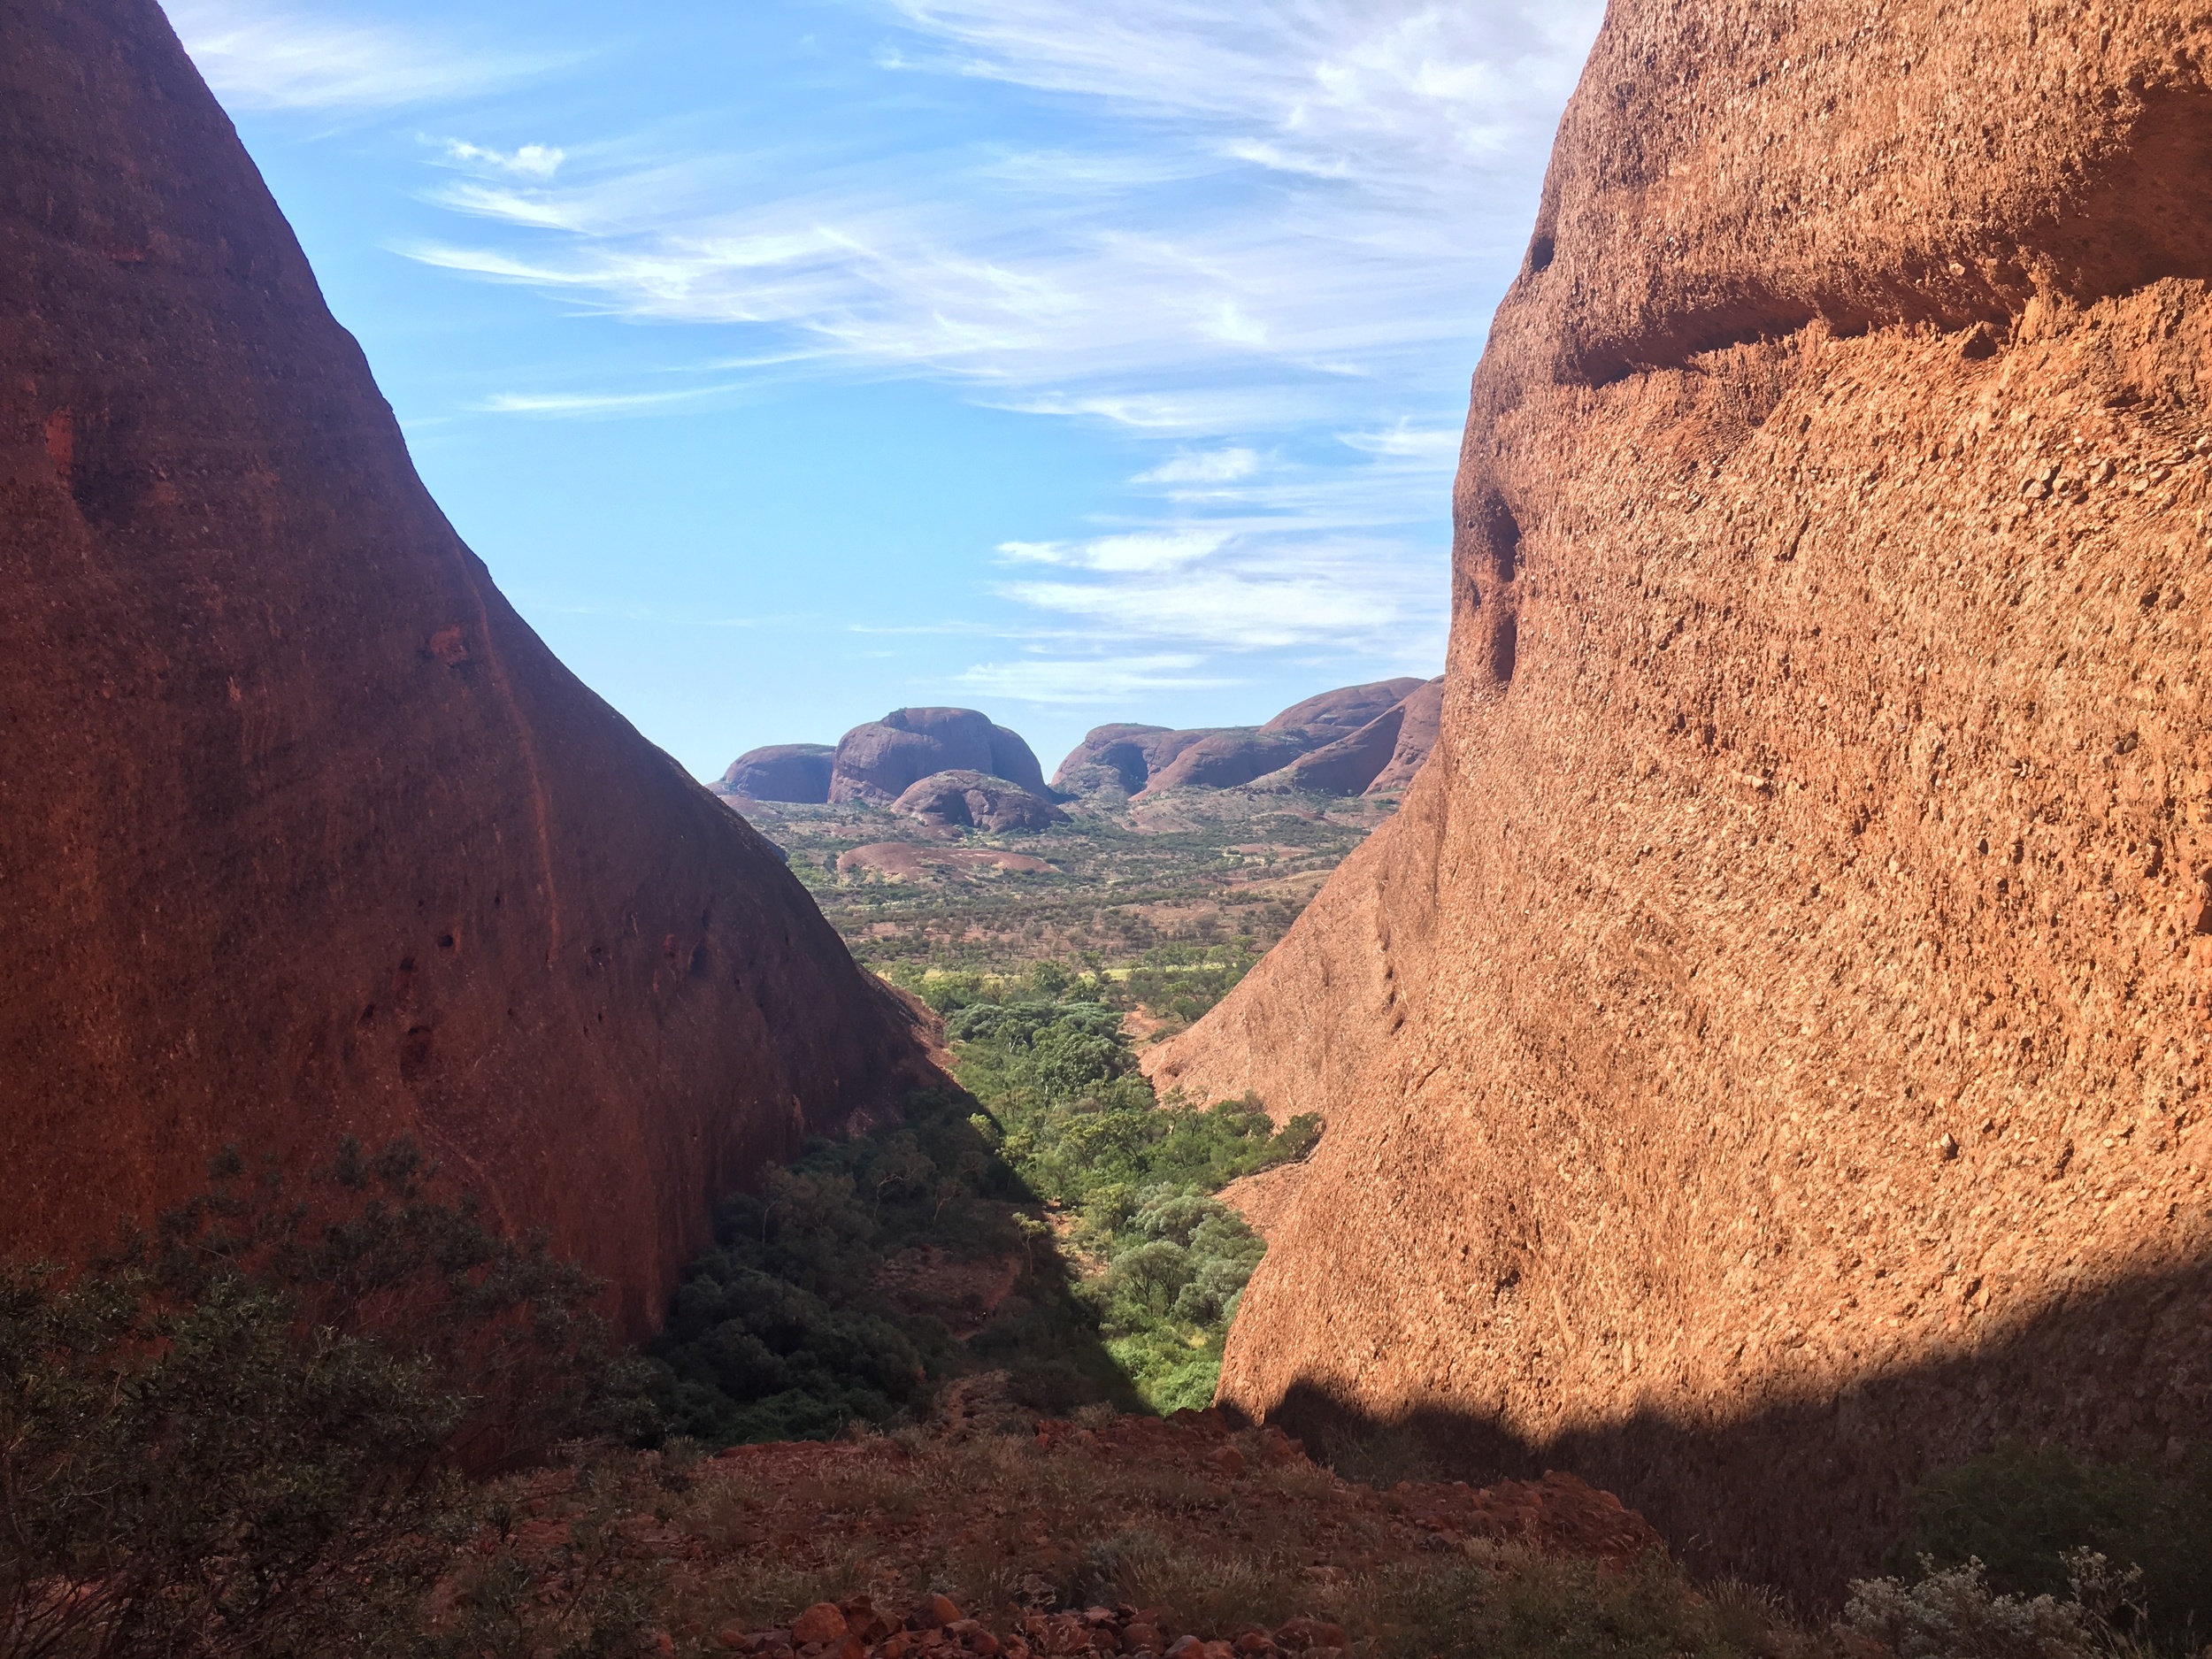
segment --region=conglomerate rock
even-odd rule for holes
[[[2180,5],[1617,0],[1563,122],[1530,249],[1476,377],[1455,503],[1453,630],[1441,740],[1393,821],[1346,863],[1284,942],[1210,1018],[1155,1055],[1155,1079],[1217,1099],[1256,1087],[1278,1114],[1318,1110],[1330,1125],[1232,1333],[1222,1400],[1293,1425],[1337,1413],[1413,1424],[1472,1463],[1575,1469],[1640,1508],[1696,1565],[1766,1576],[1830,1597],[1897,1532],[1911,1479],[2010,1437],[2181,1455],[2212,1423],[2212,1145],[2202,1125],[2212,984],[2212,744],[2203,643],[2212,627],[2212,420],[2211,17]]]
[[[0,1252],[73,1259],[203,1186],[208,1156],[235,1142],[250,1162],[326,1163],[342,1138],[413,1138],[511,1229],[535,1229],[610,1280],[625,1325],[648,1325],[721,1197],[767,1160],[898,1098],[928,1073],[916,1015],[858,968],[767,844],[569,674],[517,617],[426,494],[357,346],[330,316],[288,227],[153,0],[9,0],[0,7],[0,861],[9,941],[0,972],[6,1196],[0,1203]]]
[[[1440,676],[1412,691],[1398,706],[1400,719],[1394,749],[1385,767],[1367,783],[1364,793],[1373,795],[1400,792],[1409,787],[1438,741],[1445,687],[1445,677]]]

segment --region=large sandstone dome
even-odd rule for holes
[[[1765,1575],[1826,1597],[1895,1534],[1909,1480],[2010,1436],[2177,1455],[2212,1435],[2212,1141],[2202,1124],[2212,983],[2212,733],[2204,706],[2211,617],[2212,24],[2177,5],[1616,0],[1562,129],[1530,250],[1476,378],[1455,500],[1453,640],[1440,742],[1406,799],[1234,996],[1155,1059],[1158,1079],[1330,1121],[1233,1330],[1221,1394],[1253,1415],[1412,1423],[1470,1463],[1576,1469],[1646,1511],[1698,1567]]]
[[[356,345],[330,317],[293,236],[152,0],[12,0],[0,12],[0,872],[9,917],[0,996],[7,1182],[0,1251],[73,1256],[202,1185],[206,1157],[227,1142],[296,1163],[326,1159],[340,1136],[414,1136],[513,1228],[540,1227],[612,1282],[629,1328],[649,1323],[680,1264],[704,1238],[710,1204],[770,1158],[897,1098],[926,1064],[910,1010],[858,968],[764,841],[571,676],[516,616],[425,493]]]
[[[1025,741],[1010,728],[995,726],[983,713],[964,708],[902,708],[846,733],[835,748],[828,797],[831,802],[862,801],[887,806],[923,779],[945,772],[968,771],[1005,780],[1040,797],[1047,793],[1040,764]]]

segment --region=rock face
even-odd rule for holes
[[[1271,731],[1306,728],[1325,728],[1349,733],[1386,713],[1424,683],[1417,679],[1404,678],[1341,688],[1303,700],[1273,717],[1262,729]]]
[[[1048,802],[1003,780],[972,771],[947,771],[919,780],[897,797],[893,809],[931,825],[964,826],[994,831],[1039,830],[1071,821],[1068,814]]]
[[[12,0],[0,12],[0,864],[10,940],[0,977],[8,1196],[0,1205],[0,1251],[72,1258],[203,1186],[206,1158],[227,1142],[298,1165],[327,1159],[338,1138],[412,1136],[511,1227],[537,1227],[612,1282],[618,1315],[633,1332],[656,1320],[674,1273],[707,1235],[710,1205],[768,1160],[897,1099],[929,1073],[916,1015],[858,968],[761,839],[574,680],[517,617],[424,491],[356,344],[330,318],[295,239],[153,0]]]
[[[1286,787],[1338,795],[1378,794],[1403,788],[1433,747],[1441,703],[1442,679],[1416,685],[1415,690],[1354,733],[1307,753],[1263,781]]]
[[[945,771],[970,771],[1003,779],[1041,797],[1047,793],[1040,765],[1025,741],[1008,728],[993,725],[984,714],[965,709],[912,708],[894,710],[883,719],[847,732],[835,749],[828,799],[833,802],[857,800],[882,804],[891,803],[920,779]]]
[[[1147,787],[1150,791],[1181,787],[1225,788],[1246,784],[1278,770],[1335,735],[1331,731],[1301,727],[1289,729],[1234,728],[1208,733],[1182,749],[1173,760],[1150,775]]]
[[[733,762],[721,780],[719,792],[761,801],[796,803],[826,803],[829,799],[834,749],[827,745],[793,744],[764,747],[749,751]]]
[[[1133,796],[1150,787],[1233,787],[1276,772],[1305,755],[1353,736],[1378,719],[1386,718],[1402,700],[1422,689],[1422,680],[1402,679],[1336,689],[1301,701],[1259,727],[1176,729],[1139,725],[1110,725],[1094,728],[1063,762],[1054,779],[1055,788],[1079,796],[1113,788]],[[1362,763],[1356,760],[1327,769],[1326,776],[1352,775]],[[1366,778],[1352,787],[1300,785],[1355,794],[1368,786]],[[1421,755],[1433,741],[1433,715],[1429,716]],[[1394,762],[1387,753],[1367,777]],[[1371,742],[1356,751],[1363,757]]]
[[[1113,787],[1133,795],[1142,790],[1154,770],[1164,766],[1185,749],[1213,733],[1209,730],[1176,731],[1154,726],[1116,724],[1094,728],[1061,764],[1053,780],[1054,787],[1065,794],[1087,795]]]
[[[1370,795],[1400,792],[1409,787],[1438,741],[1445,688],[1445,677],[1440,676],[1410,693],[1398,707],[1401,718],[1394,747],[1384,769],[1368,782],[1363,792]]]
[[[2203,1125],[2212,972],[2212,741],[2206,676],[2212,221],[2200,185],[2212,154],[2212,23],[2164,3],[2067,12],[2008,0],[1970,7],[1617,0],[1562,130],[1530,250],[1477,374],[1456,494],[1453,637],[1440,742],[1396,818],[1343,866],[1284,942],[1210,1018],[1155,1056],[1158,1080],[1329,1117],[1303,1192],[1278,1226],[1230,1341],[1223,1399],[1290,1424],[1334,1412],[1410,1423],[1487,1466],[1575,1469],[1643,1509],[1695,1566],[1763,1576],[1830,1598],[1896,1533],[1909,1479],[2011,1436],[2120,1450],[2196,1444],[2212,1403],[2212,1143]]]

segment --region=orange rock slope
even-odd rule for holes
[[[572,677],[515,615],[425,493],[356,345],[329,316],[293,236],[152,0],[20,0],[0,10],[0,879],[8,920],[0,976],[0,1139],[8,1169],[0,1252],[73,1256],[201,1185],[205,1157],[226,1143],[293,1163],[326,1158],[340,1136],[414,1136],[513,1227],[539,1227],[612,1281],[626,1324],[648,1324],[720,1195],[765,1159],[896,1097],[927,1065],[914,1015],[857,968],[764,842]]]
[[[2212,152],[2212,19],[2172,4],[1616,3],[1563,126],[1530,250],[1476,376],[1455,500],[1454,631],[1442,740],[1394,822],[1348,862],[1277,952],[1151,1069],[1210,1099],[1257,1087],[1276,1111],[1320,1110],[1330,1129],[1249,1292],[1230,1344],[1222,1399],[1295,1426],[1335,1413],[1417,1423],[1471,1464],[1574,1467],[1645,1511],[1690,1558],[1831,1594],[1896,1532],[1909,1479],[2009,1436],[2176,1455],[2212,1431],[2204,1033],[2212,1008],[2212,762],[2202,648],[2211,619],[2212,208],[2202,189]]]

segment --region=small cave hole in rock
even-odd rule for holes
[[[1540,233],[1532,240],[1528,251],[1528,269],[1531,274],[1540,273],[1548,267],[1555,257],[1555,245],[1553,237],[1548,233]]]

